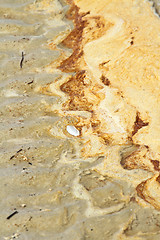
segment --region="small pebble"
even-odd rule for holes
[[[21,207],[25,208],[26,206],[26,204],[22,204]]]

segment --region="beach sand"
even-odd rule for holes
[[[1,67],[0,76],[0,128],[1,132],[0,157],[0,239],[71,240],[160,240],[160,216],[159,165],[160,157],[159,124],[160,114],[159,109],[160,21],[158,16],[159,10],[159,1],[150,2],[139,0],[102,0],[98,1],[82,0],[69,1],[47,0],[10,0],[4,1],[0,0],[0,52]]]

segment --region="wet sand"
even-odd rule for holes
[[[0,87],[0,119],[1,123],[0,168],[0,211],[0,239],[13,239],[96,240],[124,239],[131,240],[151,239],[156,240],[160,239],[160,221],[158,181],[159,171],[159,156],[156,150],[160,145],[145,144],[140,138],[141,131],[151,126],[149,116],[139,107],[139,115],[133,104],[129,105],[131,100],[122,104],[122,100],[127,98],[122,81],[124,76],[128,71],[121,72],[122,79],[120,83],[123,87],[122,90],[110,72],[106,77],[106,62],[96,71],[96,65],[109,60],[106,56],[102,59],[89,49],[96,49],[96,41],[103,37],[104,33],[111,30],[118,19],[112,15],[108,16],[108,24],[99,8],[99,17],[92,6],[87,6],[87,1],[63,2],[48,0],[36,1],[30,0],[9,0],[0,2],[0,12],[1,16],[0,27],[1,32],[0,45],[1,56]],[[146,25],[153,35],[149,35],[147,44],[151,47],[144,49],[144,55],[150,53],[151,59],[158,63],[159,52],[152,54],[159,45],[159,39],[156,31],[159,27],[160,21],[151,8],[151,4],[138,2],[132,9],[131,5],[125,6],[126,1],[122,1],[126,8],[122,13],[120,7],[111,11],[124,15],[127,8],[128,15],[134,15],[134,11],[138,11],[143,20],[146,13]],[[115,105],[115,109],[109,108],[111,112],[119,109],[120,116],[127,116],[128,110],[133,118],[119,119],[127,124],[127,131],[118,132],[110,118],[104,120],[102,115],[96,109],[104,110],[106,106],[104,100],[104,91],[112,93],[112,89],[116,97],[112,103],[108,97],[107,104]],[[140,47],[139,42],[146,42],[146,34],[141,40],[136,32],[127,38],[128,31],[117,40],[117,44],[125,39],[124,48],[131,45]],[[125,68],[125,57],[121,62],[109,66],[118,78],[120,70]],[[67,132],[67,125],[76,127],[81,136],[75,137]],[[114,51],[110,56],[116,59],[117,55]],[[159,89],[157,85],[157,90],[153,93],[157,98]],[[88,65],[91,64],[90,71],[95,74],[90,76]],[[104,42],[100,42],[99,52],[101,50]],[[134,53],[138,60],[139,50]],[[158,101],[153,103],[158,110]],[[124,91],[117,94],[117,88]],[[142,68],[147,63],[142,60]],[[156,158],[151,158],[151,150]],[[136,24],[140,24],[142,20],[138,19]],[[122,53],[117,46],[116,52]],[[112,49],[112,44],[109,45],[108,49]],[[154,31],[152,23],[156,24]],[[131,55],[127,52],[128,60]],[[159,6],[157,0],[155,6]],[[128,9],[133,10],[131,14]],[[22,51],[24,56],[22,61]],[[101,84],[97,79],[101,79]],[[119,104],[115,104],[116,100]]]

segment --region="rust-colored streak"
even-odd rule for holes
[[[67,58],[60,63],[59,69],[64,72],[75,72],[77,73],[73,76],[66,82],[60,86],[61,91],[65,92],[68,96],[68,100],[62,105],[65,110],[92,111],[94,105],[99,104],[99,101],[103,98],[103,94],[99,93],[98,94],[99,90],[103,88],[100,84],[93,84],[91,78],[86,76],[85,70],[81,70],[86,68],[85,62],[83,58],[83,46],[88,42],[98,38],[104,34],[106,30],[111,27],[112,23],[105,24],[105,19],[101,16],[90,16],[90,12],[80,12],[78,7],[73,3],[75,2],[71,0],[66,1],[69,3],[71,7],[66,16],[67,18],[72,20],[74,24],[74,28],[68,36],[63,40],[62,44],[69,48],[72,48],[73,52],[70,57]],[[106,79],[104,83],[109,84],[109,80]]]
[[[93,40],[95,40],[99,38],[104,35],[104,34],[107,30],[113,26],[113,24],[109,22],[107,24],[106,22],[102,16],[88,16],[87,21],[86,27],[85,28],[83,32],[85,36],[84,40],[83,38],[83,43],[85,44],[92,41]]]
[[[158,196],[159,194],[159,188],[160,178],[160,174],[159,176],[155,178],[155,177],[148,179],[139,184],[136,188],[138,196],[140,197],[147,202],[152,205],[158,210],[160,210],[160,205]]]
[[[121,155],[121,162],[120,162],[123,168],[128,170],[137,169],[141,169],[149,171],[153,171],[152,163],[151,165],[150,162],[145,159],[148,159],[149,157],[149,150],[147,146],[138,146],[137,144],[136,148],[131,149],[129,152],[122,152]]]
[[[121,162],[120,162],[123,168],[129,170],[136,169],[140,169],[149,170],[148,167],[149,166],[147,166],[143,163],[143,159],[139,158],[141,157],[138,158],[138,154],[136,150],[135,152],[134,152],[125,158],[122,158]]]
[[[146,201],[145,195],[143,193],[144,188],[147,181],[144,181],[140,183],[136,188],[137,193],[139,197],[140,197]]]
[[[85,74],[85,70],[81,70],[83,71],[78,71],[75,75],[70,78],[68,82],[66,82],[60,86],[61,91],[62,91],[69,94],[70,95],[74,95],[72,94],[77,95],[77,94],[79,95],[81,91],[83,91],[84,86],[86,86],[86,83],[84,81],[86,75]]]
[[[157,182],[160,183],[160,174],[156,179]]]
[[[159,161],[157,160],[151,160],[151,161],[153,165],[155,170],[158,171],[160,170],[159,165]]]
[[[108,78],[107,78],[103,75],[102,74],[101,79],[102,83],[107,86],[111,85],[110,84],[110,82]]]
[[[67,72],[67,73],[79,70],[78,66],[81,58],[83,54],[83,51],[79,51],[79,49],[76,49],[71,56],[63,61],[62,62],[58,68],[59,69],[63,72]]]
[[[109,23],[105,24],[105,21],[102,16],[88,16],[90,13],[89,11],[85,13],[86,12],[82,13],[79,12],[79,8],[72,2],[74,1],[68,1],[71,6],[66,16],[67,18],[72,20],[74,24],[74,28],[71,32],[62,42],[66,47],[74,49],[73,50],[73,52],[70,57],[69,57],[61,62],[60,66],[58,67],[61,71],[65,72],[69,72],[78,71],[80,62],[83,55],[83,45],[90,41],[94,40],[102,36],[112,25],[113,24]],[[83,38],[83,32],[85,36],[85,38]],[[87,18],[86,17],[87,14]]]
[[[92,109],[93,105],[91,102],[90,104],[86,98],[82,98],[80,101],[78,97],[74,97],[76,98],[69,98],[71,99],[62,106],[64,106],[66,110],[73,111],[90,111],[88,110]]]
[[[69,99],[63,104],[63,108],[64,106],[66,110],[74,110],[82,111],[80,110],[86,111],[90,111],[88,110],[92,109],[93,104],[89,102],[85,96],[85,90],[89,85],[90,84],[85,82],[86,73],[85,75],[85,70],[81,70],[83,71],[79,71],[66,82],[60,86],[61,91],[62,91],[68,94],[69,95]]]
[[[74,28],[71,32],[62,43],[63,44],[67,47],[72,48],[73,50],[73,52],[70,57],[61,62],[60,66],[58,67],[61,71],[68,72],[77,71],[78,69],[78,64],[83,54],[82,46],[81,46],[83,30],[87,24],[87,21],[82,19],[84,16],[84,14],[80,14],[79,12],[79,8],[74,4],[72,2],[72,5],[69,11],[68,12],[67,17],[68,19],[72,19],[74,23]]]
[[[66,47],[73,48],[77,48],[79,47],[82,40],[82,35],[84,27],[87,25],[87,21],[86,20],[82,20],[83,16],[81,13],[81,16],[78,12],[79,10],[77,6],[74,6],[75,16],[76,17],[73,17],[75,27],[67,37],[63,40],[62,45],[63,43]],[[73,6],[70,10],[73,14],[72,8],[73,10]]]
[[[121,162],[120,162],[123,168],[129,170],[136,169],[140,168],[139,167],[135,160],[136,160],[136,156],[134,160],[133,158],[134,157],[131,156],[130,156],[126,158],[121,160]],[[131,159],[130,157],[131,157],[132,157]]]
[[[132,132],[132,136],[134,136],[138,131],[140,129],[143,127],[148,125],[150,123],[146,122],[146,123],[142,121],[140,117],[139,118],[139,113],[137,113],[135,122],[134,123],[134,130]]]

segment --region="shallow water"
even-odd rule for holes
[[[63,81],[68,75],[56,69],[59,59],[70,55],[71,51],[60,44],[73,27],[71,22],[64,17],[68,8],[66,4],[57,0],[36,1],[32,0],[0,0],[0,83],[0,131],[0,203],[0,239],[39,239],[70,240],[97,239],[101,240],[118,239],[122,232],[125,239],[160,239],[160,212],[149,206],[143,207],[135,201],[136,190],[127,182],[103,176],[91,169],[103,160],[103,156],[85,159],[81,158],[79,151],[79,146],[76,139],[68,134],[65,128],[68,123],[72,124],[72,117],[64,118],[59,117],[53,109],[61,104],[61,93],[57,96],[46,86],[58,80]],[[21,69],[22,51],[24,55]],[[13,212],[15,215],[7,219]]]

